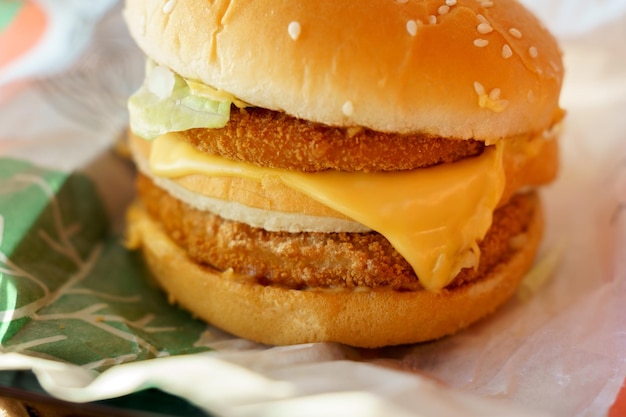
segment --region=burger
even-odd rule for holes
[[[416,343],[450,335],[491,313],[513,295],[536,255],[543,229],[541,205],[537,189],[555,178],[558,166],[557,137],[563,112],[558,105],[564,70],[557,42],[535,16],[514,0],[364,0],[360,1],[192,0],[127,0],[124,14],[132,36],[146,55],[146,80],[129,101],[131,150],[138,169],[137,200],[128,211],[129,244],[141,252],[151,274],[173,302],[221,329],[258,342],[275,345],[328,341],[363,347]]]

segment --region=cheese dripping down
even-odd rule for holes
[[[463,268],[477,267],[480,255],[478,244],[491,226],[493,213],[504,191],[505,179],[503,163],[504,142],[489,147],[479,156],[429,168],[408,171],[371,173],[327,171],[308,173],[261,167],[229,160],[200,152],[178,137],[175,132],[158,137],[153,141],[150,157],[150,168],[154,176],[173,178],[196,174],[222,177],[235,176],[259,181],[268,176],[275,177],[294,190],[302,193],[382,234],[411,265],[424,288],[433,291],[441,290],[450,283]]]

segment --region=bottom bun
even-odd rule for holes
[[[491,270],[486,276],[461,286],[436,292],[422,291],[401,292],[381,289],[332,290],[324,289],[297,290],[262,285],[245,277],[236,275],[230,271],[223,272],[195,263],[167,236],[158,223],[154,222],[140,204],[133,205],[128,211],[128,239],[131,247],[140,247],[149,270],[171,300],[200,318],[222,329],[244,338],[271,345],[282,345],[315,342],[337,342],[353,346],[369,348],[428,341],[452,334],[491,313],[514,293],[526,271],[530,268],[541,239],[543,224],[542,214],[538,197],[534,196],[535,213],[525,233],[522,245],[516,245],[510,256]]]

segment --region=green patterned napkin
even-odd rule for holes
[[[12,159],[0,159],[0,352],[14,352],[68,362],[99,371],[116,364],[205,350],[200,341],[206,326],[181,310],[168,304],[164,295],[147,281],[140,257],[124,248],[122,237],[110,235],[107,218],[98,194],[88,178],[79,174],[69,174],[42,169],[25,162]]]

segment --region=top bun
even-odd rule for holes
[[[285,112],[296,117],[335,126],[361,126],[384,132],[419,132],[448,138],[492,140],[524,133],[542,131],[550,126],[560,114],[558,102],[563,76],[561,55],[555,39],[530,12],[514,0],[370,0],[348,1],[323,0],[309,1],[267,0],[127,0],[125,14],[132,36],[149,57],[183,76],[228,92],[252,105]]]

